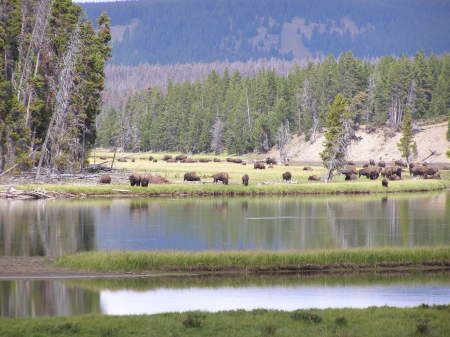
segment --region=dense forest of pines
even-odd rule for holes
[[[56,169],[60,171],[67,171],[82,166],[86,158],[87,151],[95,141],[95,119],[100,107],[100,96],[103,89],[104,77],[103,69],[111,50],[108,44],[111,38],[109,26],[109,19],[104,13],[99,17],[97,31],[85,16],[80,6],[73,4],[71,0],[1,0],[0,8],[0,173],[13,168],[26,170],[36,166],[38,175],[42,168]]]
[[[220,74],[213,71],[206,79],[197,82],[169,83],[165,91],[154,86],[131,96],[123,109],[107,108],[98,118],[98,144],[104,146],[119,146],[126,150],[136,151],[140,150],[197,152],[226,151],[239,154],[254,151],[264,152],[287,139],[286,134],[304,134],[307,139],[313,139],[324,124],[325,115],[336,95],[340,94],[349,102],[354,114],[354,123],[372,126],[386,125],[395,129],[400,128],[406,109],[410,110],[414,119],[450,114],[450,54],[425,56],[420,50],[412,57],[383,57],[375,63],[356,58],[349,51],[337,59],[331,56],[319,63],[311,63],[303,67],[297,67],[284,76],[270,70],[262,70],[255,76],[243,76],[237,71]]]
[[[122,2],[86,3],[81,4],[93,21],[103,12],[108,13],[112,21],[113,51],[110,63],[123,65],[191,63],[225,61],[245,61],[263,58],[299,59],[316,58],[331,55],[336,57],[348,50],[352,50],[355,56],[370,58],[391,55],[413,55],[419,48],[439,54],[448,51],[450,36],[449,24],[450,2],[445,0],[261,0],[141,0]]]

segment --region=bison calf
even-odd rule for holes
[[[292,177],[292,174],[288,171],[282,174],[283,181],[287,182],[291,181]]]
[[[216,183],[220,181],[224,184],[227,185],[228,185],[229,180],[229,176],[228,173],[217,173],[212,176],[213,178],[213,182]]]
[[[129,179],[131,186],[140,186],[142,177],[138,174],[134,173],[129,176]]]
[[[110,184],[111,182],[111,177],[108,175],[104,175],[100,177],[99,182],[101,184]]]
[[[184,174],[184,181],[201,181],[200,177],[194,172],[189,172]]]
[[[388,187],[388,183],[387,179],[383,178],[382,181],[382,186],[384,187]]]
[[[244,186],[248,186],[249,180],[249,176],[246,174],[245,173],[242,177],[242,183]]]

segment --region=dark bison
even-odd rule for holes
[[[202,163],[207,163],[212,161],[209,159],[204,158],[200,158],[198,161]]]
[[[157,159],[153,159],[153,162],[156,163],[157,161]]]
[[[249,180],[249,176],[246,174],[245,173],[242,177],[242,183],[244,186],[248,186]]]
[[[172,156],[170,155],[164,155],[162,159],[163,161],[167,161],[172,159]]]
[[[276,159],[271,157],[267,157],[266,160],[266,164],[271,165],[276,165],[277,163]]]
[[[439,172],[439,170],[433,167],[429,167],[421,165],[414,165],[410,170],[411,175],[416,176],[424,176],[426,175],[431,176]]]
[[[150,175],[146,176],[148,179],[148,183],[151,184],[170,184],[170,182],[165,178],[161,176],[157,175]]]
[[[384,177],[389,178],[390,176],[395,174],[396,175],[401,178],[402,172],[402,168],[400,167],[386,167],[388,168],[384,168],[381,172],[381,175]]]
[[[238,163],[242,163],[242,159],[236,158],[227,158],[226,160],[227,162]]]
[[[311,171],[314,170],[310,167],[303,167],[303,171]]]
[[[394,164],[397,166],[401,167],[405,167],[403,168],[407,167],[407,165],[404,161],[400,160],[395,160]]]
[[[393,175],[388,176],[388,180],[393,181],[401,180],[401,177],[395,174],[391,174]]]
[[[355,166],[355,162],[351,161],[347,161],[347,165],[351,166]]]
[[[370,166],[375,166],[376,164],[375,165],[375,160],[371,159],[369,159],[369,162]]]
[[[118,158],[117,161],[120,162],[126,162],[128,161],[124,158]]]
[[[108,158],[106,157],[100,156],[102,157],[98,157],[102,160],[106,160]]]
[[[181,155],[178,155],[174,158],[178,161],[181,161],[187,158],[187,155],[183,154],[179,154]]]
[[[358,173],[355,167],[347,167],[340,171],[341,174],[345,175],[345,180],[354,180],[356,179],[351,179],[351,177],[353,174],[356,178],[357,173]]]
[[[177,161],[176,160],[171,158],[171,159],[164,160],[168,163],[176,163]]]
[[[364,162],[362,165],[363,168],[368,168],[370,164],[368,163],[370,162]]]
[[[131,161],[132,162],[134,163],[135,162],[135,158],[132,158]]]
[[[108,175],[104,175],[100,177],[99,182],[101,184],[110,184],[111,182],[111,177]]]
[[[282,174],[283,181],[287,182],[291,181],[292,177],[292,174],[288,171]]]
[[[149,183],[150,179],[150,176],[148,175],[143,175],[141,178],[141,187],[147,187]]]
[[[369,179],[371,180],[375,180],[378,179],[380,172],[381,169],[380,168],[370,167],[368,168],[364,168],[359,170],[358,173],[359,177],[364,176]]]
[[[216,162],[221,162],[222,160],[218,158],[214,158],[213,161]]]
[[[181,163],[193,163],[197,162],[197,161],[191,158],[186,158],[182,160],[181,159]]]
[[[321,179],[315,175],[310,176],[308,177],[308,181],[318,181]]]
[[[264,162],[255,162],[254,165],[254,169],[264,169],[266,168]]]
[[[424,179],[441,179],[440,174],[441,173],[437,172],[431,175],[427,174],[424,175]]]
[[[388,180],[384,178],[382,180],[382,186],[384,187],[388,187]]]
[[[134,173],[129,176],[129,179],[131,186],[140,186],[141,182],[141,175]]]
[[[184,174],[184,181],[201,181],[200,177],[194,172],[189,172]]]
[[[378,163],[378,167],[383,168],[387,167],[386,166],[386,163],[383,161],[379,161]]]
[[[150,161],[154,161],[155,158],[153,156],[149,156],[148,159]]]
[[[224,184],[227,185],[228,185],[229,180],[229,176],[228,173],[217,173],[212,176],[214,184],[220,181]]]
[[[358,179],[357,175],[355,174],[351,174],[350,176],[346,176],[345,180],[348,181],[353,181]]]

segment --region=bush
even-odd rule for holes
[[[276,332],[277,328],[275,326],[271,325],[267,325],[262,328],[262,336],[274,336]]]
[[[417,327],[417,332],[420,334],[428,334],[429,330],[429,328],[427,322],[422,322],[418,324],[417,323],[416,329]]]
[[[295,310],[291,315],[291,319],[296,320],[302,320],[306,322],[319,323],[323,320],[322,319],[319,315],[313,313],[301,311],[302,310]]]
[[[190,313],[191,314],[187,314],[186,318],[182,322],[185,328],[198,328],[202,325],[202,321],[203,317],[202,316],[198,314],[194,314]]]
[[[347,325],[347,321],[345,317],[341,316],[343,317],[337,317],[335,320],[335,324],[338,326],[345,326]]]

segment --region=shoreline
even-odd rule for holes
[[[388,188],[381,186],[381,181],[349,182],[315,183],[283,184],[262,184],[245,187],[241,185],[186,184],[151,185],[147,188],[122,185],[92,185],[70,184],[31,184],[14,186],[18,194],[24,192],[31,192],[29,196],[21,199],[53,199],[123,197],[128,198],[145,198],[158,197],[162,198],[181,197],[241,197],[245,196],[252,197],[269,196],[338,195],[382,194],[405,193],[415,193],[435,191],[442,191],[450,188],[450,180],[406,180],[391,182]],[[6,191],[9,185],[4,185],[0,189],[5,192],[0,192],[0,199],[7,200],[14,200],[13,194],[8,195]]]

